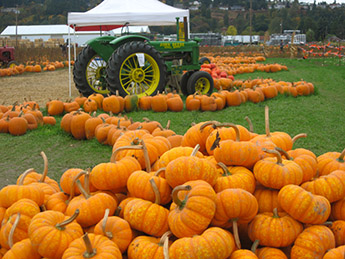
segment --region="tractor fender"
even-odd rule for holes
[[[115,50],[113,46],[109,44],[111,43],[110,42],[114,40],[116,38],[113,36],[102,36],[95,38],[88,41],[87,42],[86,44],[90,46],[103,60],[108,61],[108,60],[114,51]]]
[[[116,38],[109,43],[116,49],[122,45],[129,42],[134,41],[148,41],[150,40],[146,37],[139,35],[126,35]]]
[[[104,36],[98,37],[88,41],[87,43],[103,60],[108,61],[114,51],[119,47],[125,43],[132,41],[148,41],[150,40],[146,37],[139,35],[126,35],[124,36],[117,37],[111,36]]]

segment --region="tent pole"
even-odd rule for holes
[[[70,24],[68,24],[68,37],[67,41],[68,45],[68,53],[69,75],[69,97],[71,97],[71,57],[70,42]]]
[[[74,29],[74,59],[73,59],[75,62],[76,58],[76,33]]]

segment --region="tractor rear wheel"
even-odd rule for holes
[[[15,68],[13,67],[20,65],[15,61],[11,61],[8,63],[8,67],[11,68]]]
[[[180,83],[182,93],[186,96],[189,95],[187,87],[188,80],[190,77],[194,72],[195,71],[188,71],[182,75]]]
[[[90,46],[86,46],[79,54],[75,62],[73,70],[74,81],[77,89],[79,90],[79,92],[85,96],[88,96],[94,93],[99,93],[105,95],[109,93],[105,77],[106,67],[106,61],[101,58]]]
[[[203,71],[197,71],[192,74],[188,80],[187,85],[188,94],[195,94],[193,93],[198,92],[201,94],[211,94],[213,91],[214,84],[212,76],[207,72]]]
[[[155,95],[158,91],[162,92],[165,88],[166,78],[166,66],[159,52],[153,47],[142,41],[131,41],[133,42],[126,43],[120,46],[111,56],[108,61],[107,70],[106,69],[108,87],[111,93],[115,94],[117,89],[122,97],[131,94],[136,94],[139,98],[148,95]]]

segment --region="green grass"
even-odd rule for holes
[[[170,112],[162,113],[156,113],[149,111],[140,111],[126,114],[135,121],[142,121],[143,117],[159,121],[163,126],[171,119],[171,129],[180,134],[184,134],[193,122],[199,122],[211,120],[216,120],[220,122],[231,122],[248,127],[244,117],[249,116],[253,122],[255,133],[265,133],[264,118],[264,108],[267,104],[270,109],[270,126],[271,132],[278,131],[284,131],[293,136],[299,133],[307,133],[308,137],[297,141],[295,147],[303,147],[311,150],[317,155],[331,151],[341,152],[345,147],[345,122],[344,118],[345,106],[345,67],[343,62],[339,67],[337,59],[329,59],[325,61],[321,59],[296,60],[290,59],[268,59],[265,63],[280,63],[288,66],[289,71],[274,73],[257,72],[250,74],[235,75],[235,79],[243,79],[260,77],[288,81],[296,81],[303,79],[314,84],[316,91],[315,95],[295,98],[283,95],[257,104],[248,102],[238,107],[229,107],[221,111],[213,112],[191,112],[185,111],[177,113]],[[87,140],[79,141],[74,139],[59,128],[61,117],[57,117],[57,126],[46,126],[30,132],[22,136],[14,137],[7,134],[0,134],[0,176],[1,180],[0,187],[15,183],[16,178],[28,168],[34,168],[39,172],[43,172],[43,161],[40,155],[41,150],[45,152],[49,161],[49,176],[58,181],[61,175],[66,169],[75,167],[86,168],[104,162],[109,162],[112,148],[108,146],[102,145],[95,140]]]

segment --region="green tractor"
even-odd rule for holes
[[[80,93],[86,96],[95,93],[99,93],[105,95],[118,93],[122,96],[137,94],[139,98],[148,95],[154,95],[165,90],[168,81],[177,89],[185,95],[196,93],[209,94],[213,92],[213,80],[210,74],[204,71],[200,71],[201,64],[211,62],[206,58],[199,59],[199,39],[188,40],[186,29],[184,32],[184,40],[179,40],[179,34],[177,34],[177,41],[151,41],[146,37],[139,35],[124,35],[119,37],[107,36],[103,36],[93,39],[87,43],[87,45],[79,54],[75,62],[73,70],[73,76],[75,84]],[[177,33],[179,31],[179,23],[177,18]],[[186,19],[183,27],[186,28]]]

